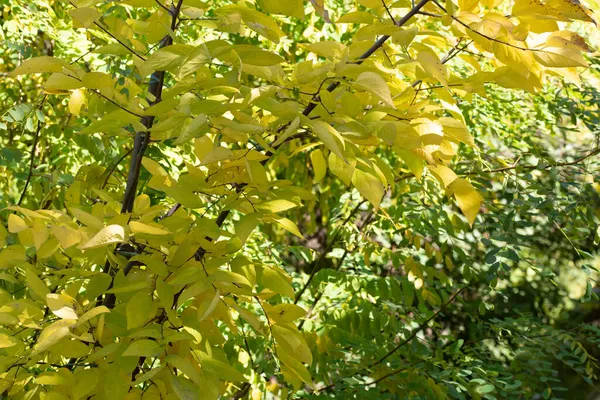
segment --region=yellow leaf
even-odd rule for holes
[[[0,333],[0,349],[11,347],[17,344],[17,342],[16,338],[14,338],[3,333]]]
[[[246,381],[244,375],[234,368],[227,364],[221,361],[205,356],[201,360],[202,369],[217,376],[223,380],[239,382]]]
[[[105,306],[98,306],[86,312],[79,318],[77,322],[77,326],[80,326],[89,320],[101,314],[108,313],[111,311]]]
[[[534,61],[532,53],[530,50],[524,50],[523,48],[524,43],[510,40],[506,37],[501,37],[498,39],[504,43],[496,42],[493,43],[493,52],[497,59],[509,67],[516,72],[526,77],[530,75],[531,70]]]
[[[365,11],[354,11],[343,15],[335,22],[338,24],[370,24],[373,22],[374,18],[373,14]]]
[[[268,212],[275,213],[283,212],[297,207],[300,205],[298,203],[283,199],[276,199],[274,200],[266,201],[262,203],[254,205],[257,210]]]
[[[302,0],[288,0],[284,1],[278,0],[259,0],[258,3],[261,8],[266,12],[270,14],[277,14],[290,16],[298,18],[304,18],[304,6]]]
[[[53,323],[44,329],[41,333],[35,346],[31,355],[35,355],[41,353],[60,341],[70,333],[70,327],[74,325],[77,321],[65,319],[64,320],[60,320]]]
[[[81,237],[78,231],[66,225],[53,225],[51,229],[53,234],[58,240],[63,249],[66,249],[80,242],[81,241]]]
[[[142,165],[154,176],[168,176],[168,174],[160,164],[153,160],[147,157],[143,157],[142,161]]]
[[[305,239],[301,233],[300,232],[297,225],[293,222],[290,220],[286,218],[273,216],[272,219],[278,224],[282,227],[289,232],[302,239]]]
[[[446,68],[441,62],[437,56],[433,52],[427,51],[420,51],[417,56],[417,60],[420,64],[426,73],[439,81],[443,86],[448,87],[448,82],[447,77],[448,73]]]
[[[328,124],[322,121],[315,120],[309,122],[313,130],[326,147],[342,160],[346,161],[341,149],[345,146],[342,138],[338,131]]]
[[[352,179],[352,183],[363,197],[364,197],[377,209],[379,206],[385,191],[382,182],[378,178],[371,174],[358,169],[355,169]]]
[[[259,187],[264,189],[268,188],[269,183],[265,168],[260,162],[252,160],[248,160],[246,157],[245,161],[247,170],[251,181]]]
[[[92,89],[104,89],[113,87],[113,81],[112,77],[108,74],[100,72],[90,72],[85,74],[82,78],[82,82],[85,87]]]
[[[80,89],[75,89],[71,94],[68,104],[68,108],[70,113],[76,116],[79,115],[82,108],[87,102],[87,99],[84,91]]]
[[[10,214],[8,217],[8,231],[11,233],[17,233],[23,231],[28,228],[28,227],[25,221],[20,217],[14,214]]]
[[[555,68],[587,66],[587,63],[579,50],[571,48],[557,47],[547,47],[534,52],[533,55],[536,61],[547,67]]]
[[[306,314],[306,310],[294,304],[280,304],[273,306],[271,306],[266,303],[265,302],[264,306],[268,316],[275,324],[286,324],[295,321],[296,319],[304,317]]]
[[[455,142],[461,142],[473,147],[475,146],[474,140],[469,131],[467,127],[461,122],[457,120],[452,118],[443,117],[439,118],[438,122],[442,125],[444,133],[444,137],[449,140]]]
[[[102,14],[97,10],[93,8],[89,7],[80,7],[68,11],[70,15],[73,19],[74,24],[73,24],[75,28],[84,28],[86,29],[93,25],[94,22],[101,17]]]
[[[324,157],[322,152],[319,148],[310,153],[310,157],[314,172],[315,176],[315,183],[321,181],[325,177],[327,169],[327,164]]]
[[[86,243],[79,247],[80,249],[84,250],[106,246],[115,243],[125,242],[125,233],[123,227],[119,225],[109,225],[101,230],[93,237]]]
[[[341,180],[348,186],[350,186],[356,163],[356,159],[354,158],[347,157],[348,161],[349,162],[345,162],[340,158],[332,152],[330,152],[328,159],[329,168],[332,173]]]
[[[455,196],[459,207],[469,222],[472,227],[480,208],[482,200],[479,194],[471,184],[471,183],[462,178],[457,178],[450,184],[448,188]]]
[[[73,388],[73,396],[75,400],[83,399],[87,395],[93,391],[97,385],[101,383],[102,379],[101,370],[97,368],[92,368],[88,369],[78,369],[74,376],[75,380],[75,384]]]
[[[53,57],[45,56],[31,58],[26,60],[17,67],[11,74],[12,76],[25,74],[46,73],[50,73],[61,72],[63,69],[63,67],[66,63],[62,60]]]
[[[26,268],[26,281],[28,288],[40,298],[45,299],[47,294],[51,292],[43,281],[35,274],[31,268]]]
[[[63,73],[53,73],[44,84],[44,88],[47,92],[52,93],[58,93],[71,90],[77,89],[82,87],[82,83],[77,79]]]
[[[46,302],[51,312],[60,318],[65,319],[70,319],[74,320],[78,319],[78,315],[81,309],[79,305],[75,299],[65,294],[48,293],[46,296]]]
[[[155,226],[135,221],[131,221],[129,224],[131,231],[135,234],[163,235],[167,235],[171,233],[163,227],[158,225]]]
[[[155,340],[143,339],[134,342],[129,345],[127,349],[123,352],[122,356],[150,357],[153,357],[159,354],[162,350],[162,349]]]
[[[379,74],[372,72],[364,72],[359,75],[354,83],[354,85],[361,89],[368,91],[373,94],[389,106],[394,108],[394,105],[390,90],[386,82]]]
[[[143,326],[148,320],[154,316],[154,307],[152,297],[144,289],[133,296],[126,306],[127,328],[129,330]]]
[[[448,187],[453,181],[457,179],[457,175],[449,168],[443,165],[431,165],[427,167],[431,173],[438,179],[444,188],[444,189]]]
[[[34,243],[36,250],[39,250],[40,248],[49,237],[49,231],[46,224],[43,220],[35,219],[33,225],[32,232]]]

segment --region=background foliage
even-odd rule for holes
[[[600,332],[597,290],[600,204],[599,58],[593,50],[598,41],[591,10],[566,0],[541,2],[460,1],[456,3],[356,1],[159,2],[153,1],[2,1],[0,200],[0,394],[13,399],[375,398],[379,399],[580,398],[597,393]],[[384,34],[391,38],[363,58]]]

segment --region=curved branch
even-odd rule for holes
[[[461,292],[467,288],[467,286],[464,286],[456,292],[450,297],[446,303],[444,303],[440,309],[422,323],[403,341],[396,346],[385,355],[377,361],[367,367],[371,368],[381,363],[405,345],[409,343],[412,339],[433,320],[449,306],[453,301]]]

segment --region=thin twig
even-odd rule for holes
[[[42,127],[42,123],[38,117],[38,121],[31,152],[30,155],[30,160],[29,169],[26,181],[17,204],[19,206],[21,205],[24,199],[33,174],[34,165],[35,161],[35,154],[37,150],[37,145],[39,140],[40,132]],[[37,109],[37,110],[41,110],[47,98],[45,94]]]
[[[419,332],[423,329],[433,320],[448,307],[459,294],[467,288],[467,286],[463,286],[450,297],[446,303],[444,303],[440,309],[418,326],[405,340],[400,343],[378,360],[372,364],[368,367],[369,369],[381,363],[405,345],[414,339]]]
[[[134,149],[129,149],[129,150],[125,152],[111,168],[108,173],[102,185],[101,184],[101,189],[103,189],[107,185],[108,181],[118,166],[133,150]]]

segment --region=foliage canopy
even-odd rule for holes
[[[568,394],[582,396],[596,387],[600,337],[595,292],[600,212],[599,59],[589,43],[598,40],[593,12],[576,0],[335,1],[311,0],[202,1],[6,0],[2,4],[2,111],[0,263],[0,395],[12,399],[408,398],[413,399],[567,398]]]

